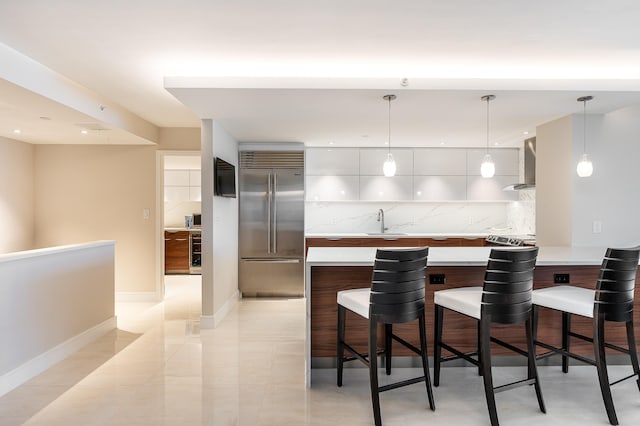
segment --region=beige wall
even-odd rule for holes
[[[158,150],[197,151],[201,151],[201,133],[200,128],[161,128],[159,133]]]
[[[575,165],[573,160],[574,116],[569,116],[538,126],[536,130],[537,138],[536,169],[536,239],[538,244],[542,246],[572,246],[573,182],[572,176],[575,172]]]
[[[85,242],[95,240],[116,240],[115,273],[117,292],[156,292],[155,237],[155,176],[156,146],[88,146],[66,145],[38,145],[35,150],[35,202],[36,246],[43,247]],[[150,209],[149,219],[142,218],[144,208]]]
[[[33,145],[0,137],[0,253],[6,253],[31,249],[34,245],[34,155],[35,151]]]

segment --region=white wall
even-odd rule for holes
[[[0,253],[9,253],[15,251],[28,250],[34,247],[34,218],[35,202],[33,174],[34,168],[34,155],[35,151],[33,145],[0,137],[0,236]]]
[[[583,150],[583,123],[581,114],[576,115],[575,122],[576,127],[574,139],[572,185],[574,195],[572,220],[573,228],[573,246],[617,246],[622,247],[640,245],[640,237],[639,215],[640,209],[640,190],[638,186],[640,180],[640,106],[633,106],[602,115],[587,115],[587,152],[590,156],[594,167],[593,175],[588,178],[579,178],[575,172],[575,165]],[[601,221],[602,233],[593,233],[593,221]]]
[[[236,166],[236,184],[238,180],[238,143],[217,123],[211,120],[202,120],[202,253],[202,316],[201,327],[206,328],[215,327],[221,322],[238,298],[238,199],[213,196],[213,157],[219,157]]]
[[[0,236],[0,253],[6,253],[34,248],[34,212],[35,208],[34,181],[34,146],[29,144],[0,137]]]
[[[562,245],[606,247],[611,246],[634,246],[640,244],[640,227],[637,222],[640,209],[640,195],[637,188],[640,177],[640,106],[634,106],[615,111],[605,115],[587,114],[587,151],[593,163],[594,171],[590,178],[578,178],[575,167],[583,150],[583,114],[578,114],[562,118],[538,127],[537,132],[537,240],[540,245]],[[601,232],[594,233],[594,222],[601,222]]]

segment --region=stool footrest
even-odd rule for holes
[[[425,376],[420,376],[422,377],[413,378],[379,387],[377,391],[382,392],[398,388],[417,383],[425,381]]]
[[[510,344],[499,339],[494,337],[490,337],[491,341],[503,347],[526,357],[528,356],[528,352]]]
[[[421,351],[413,345],[396,335],[392,333],[391,338],[401,344],[415,353],[419,355],[421,355]]]
[[[591,365],[596,366],[595,360],[587,358],[554,346],[535,340],[534,343],[535,345],[540,346],[551,351],[552,352],[546,353],[536,357],[536,359],[540,359],[548,357],[552,355],[560,354],[561,355],[566,356]]]
[[[477,359],[472,358],[472,356],[477,356],[478,352],[476,351],[464,353],[454,348],[443,342],[439,343],[441,347],[454,354],[453,356],[443,357],[441,358],[441,362],[451,361],[457,359],[463,359],[477,366],[481,365]]]
[[[530,385],[535,384],[536,380],[535,378],[530,378],[532,379],[525,379],[518,381],[499,386],[493,388],[496,393],[527,385]]]

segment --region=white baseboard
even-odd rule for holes
[[[115,292],[115,302],[125,302],[148,303],[157,303],[161,301],[160,296],[155,292]]]
[[[231,310],[237,303],[241,296],[237,289],[234,293],[214,315],[201,315],[200,328],[203,329],[213,329],[217,327],[226,317]]]
[[[117,320],[115,316],[79,334],[35,357],[16,368],[0,376],[0,397],[41,373],[73,353],[117,327]]]

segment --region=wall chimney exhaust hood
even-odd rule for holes
[[[520,183],[516,183],[505,187],[502,190],[509,191],[526,189],[535,188],[535,178],[536,156],[536,138],[532,137],[524,141],[524,182]]]

